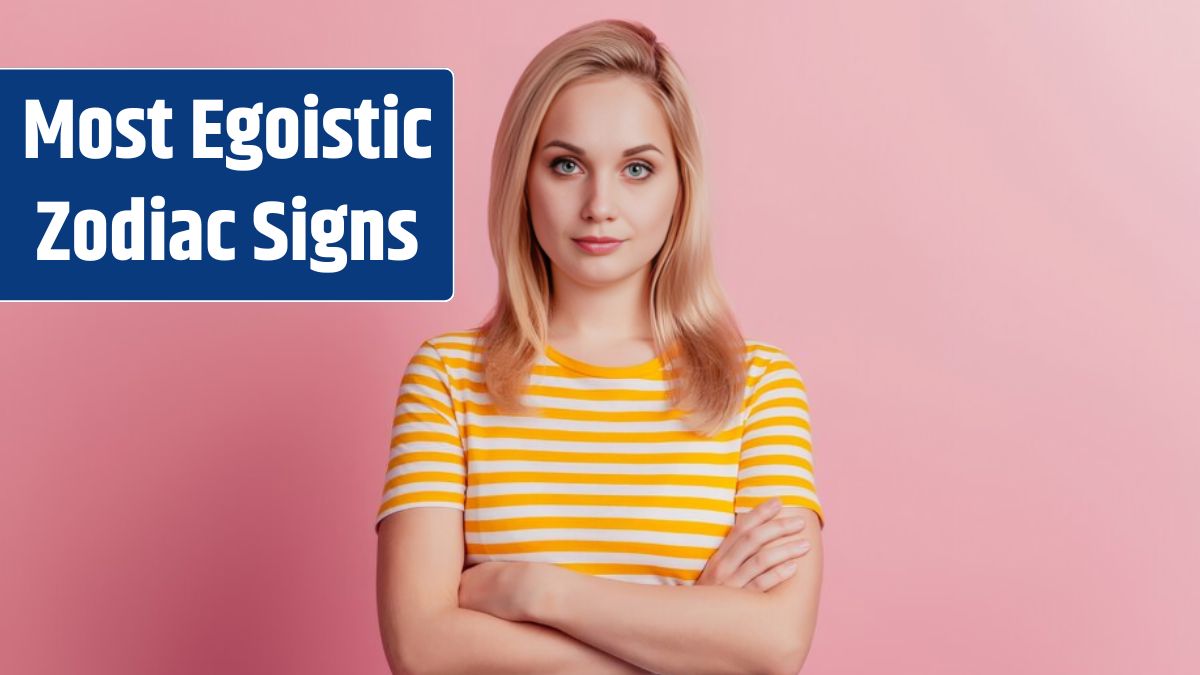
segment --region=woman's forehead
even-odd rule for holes
[[[658,101],[647,89],[646,85],[630,77],[610,77],[573,82],[559,91],[547,112],[539,134],[539,152],[549,141],[558,140],[583,149],[586,153],[599,155],[610,154],[621,155],[626,149],[645,144],[654,144],[665,152],[670,140],[670,132],[666,117]]]

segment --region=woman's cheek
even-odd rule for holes
[[[664,191],[647,200],[649,208],[641,215],[641,222],[646,223],[645,233],[647,238],[659,243],[664,239],[669,228],[675,205],[674,194]]]
[[[574,197],[567,189],[556,189],[552,186],[539,186],[535,196],[531,195],[533,217],[539,229],[548,235],[556,235],[565,234],[561,223],[568,222],[569,211],[572,206]]]

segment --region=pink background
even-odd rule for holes
[[[1200,541],[1198,404],[1200,384],[1200,6],[1193,2],[773,2],[703,8],[689,2],[523,3],[368,3],[304,14],[292,3],[211,2],[170,9],[162,2],[7,2],[0,11],[0,66],[451,67],[456,74],[457,294],[449,304],[64,303],[0,304],[0,671],[11,673],[386,673],[375,615],[373,522],[385,469],[394,396],[405,362],[423,338],[481,320],[494,297],[495,277],[484,225],[489,158],[502,107],[520,71],[541,45],[572,26],[603,16],[641,19],[674,49],[699,97],[711,172],[720,272],[748,336],[780,345],[796,360],[810,388],[818,485],[829,517],[820,622],[805,673],[1200,673],[1196,638]]]

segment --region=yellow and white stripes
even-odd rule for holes
[[[786,355],[774,346],[747,342],[747,386],[743,414],[714,437],[699,437],[682,425],[680,412],[670,409],[660,360],[616,369],[575,360],[550,348],[538,358],[524,401],[540,410],[538,415],[508,416],[497,414],[484,387],[475,330],[441,334],[423,343],[406,368],[398,396],[387,479],[375,527],[389,514],[412,507],[439,506],[463,510],[467,565],[490,560],[521,560],[553,563],[585,573],[643,583],[692,584],[733,523],[734,515],[778,495],[785,505],[812,508],[824,522],[812,477],[811,436],[803,381]]]

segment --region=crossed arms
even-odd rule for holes
[[[784,506],[782,516],[803,515],[809,520],[805,530],[812,549],[797,561],[800,569],[790,578],[766,592],[723,586],[661,586],[630,583],[581,574],[557,566],[537,564],[522,590],[496,588],[496,593],[511,592],[509,618],[459,606],[459,591],[463,562],[462,511],[450,508],[419,508],[397,511],[380,524],[377,589],[381,635],[389,665],[394,673],[713,673],[795,674],[805,662],[815,627],[822,573],[822,546],[817,516],[809,509]]]

